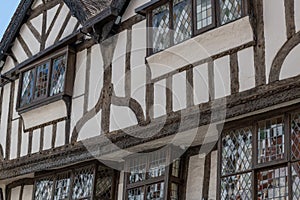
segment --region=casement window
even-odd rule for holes
[[[239,128],[234,128],[223,132],[221,141],[219,146],[221,149],[220,154],[220,158],[221,168],[220,166],[219,195],[221,200],[234,199],[241,199],[245,200],[256,199],[300,199],[300,112],[294,112],[255,121],[247,126]]]
[[[161,200],[165,199],[174,200],[178,200],[182,199],[182,182],[183,184],[182,176],[182,160],[178,158],[171,159],[173,152],[168,150],[166,151],[160,150],[156,152],[150,153],[149,152],[149,156],[144,156],[128,158],[125,165],[128,173],[125,174],[125,200],[154,200],[152,199]],[[168,163],[172,163],[169,166]]]
[[[115,200],[116,198],[115,184],[116,184],[117,173],[112,169],[96,164],[92,164],[87,166],[81,167],[75,167],[71,168],[58,172],[54,172],[47,175],[43,175],[35,180],[33,200],[84,200],[90,200],[94,199],[105,200]]]
[[[74,71],[74,53],[69,49],[67,48],[47,57],[25,68],[21,69],[20,83],[19,90],[18,107],[18,111],[22,111],[26,109],[40,104],[46,101],[52,100],[58,97],[65,95],[72,95],[72,83]]]
[[[247,15],[247,0],[154,0],[136,9],[138,13],[147,15],[148,27],[154,27],[148,34],[148,44],[149,50],[148,54],[152,54],[163,50],[167,48],[213,28],[218,27]]]

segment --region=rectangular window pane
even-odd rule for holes
[[[173,14],[174,34],[174,44],[177,44],[189,38],[191,38],[192,32],[192,7],[191,0],[174,0],[173,5]]]
[[[252,199],[252,195],[251,190],[252,185],[251,183],[252,175],[251,173],[247,173],[245,174],[241,174],[233,176],[226,177],[221,179],[221,200],[233,200],[237,199],[246,200],[250,200]]]
[[[33,93],[35,73],[35,69],[33,69],[28,71],[23,74],[22,86],[21,97],[20,106],[23,106],[29,104],[33,99]]]
[[[177,177],[179,177],[180,163],[180,159],[175,159],[177,160],[173,161],[172,166],[172,176]]]
[[[258,173],[257,180],[258,178],[258,184],[257,188],[258,192],[258,198],[268,200],[268,199],[272,200],[281,199],[288,199],[288,171],[287,167],[282,167],[284,168],[281,168],[270,170],[265,171]]]
[[[284,129],[283,118],[281,117],[277,117],[279,118],[275,118],[261,122],[259,123],[258,132],[258,163],[263,163],[272,161],[284,158],[284,144],[285,146],[284,137]]]
[[[111,199],[113,195],[112,194],[113,177],[114,171],[111,169],[101,166],[98,167],[96,186],[96,195],[97,199]]]
[[[56,183],[55,188],[54,200],[68,199],[69,198],[70,188],[70,184],[71,180],[70,179],[70,174],[66,173],[67,174],[62,174],[58,176]]]
[[[129,179],[129,183],[134,183],[142,181],[146,179],[146,158],[144,157],[139,157],[141,158],[137,158],[130,160],[130,169],[129,167],[130,172]]]
[[[128,190],[128,200],[144,200],[144,191],[142,187],[138,188],[136,188]]]
[[[48,74],[49,76],[49,62],[48,62],[41,65],[36,68],[37,71],[36,76],[35,94],[35,99],[42,98],[40,97],[45,97],[47,94]]]
[[[171,189],[170,196],[171,194],[170,199],[173,200],[178,200],[178,192],[179,192],[178,188],[178,184],[172,183],[171,185]]]
[[[146,200],[163,200],[164,198],[164,183],[162,182],[163,183],[152,184],[154,185],[147,186],[147,193]]]
[[[219,0],[220,6],[220,20],[222,25],[234,20],[235,20],[241,17],[242,15],[242,0]]]
[[[150,154],[150,163],[149,170],[148,174],[150,178],[159,177],[159,176],[163,176],[165,175],[166,159],[166,152],[162,151],[156,151]]]
[[[169,27],[170,19],[169,8],[169,4],[165,4],[157,8],[152,11],[152,24],[153,28],[152,32],[153,35],[152,39],[153,45],[153,53],[155,53],[162,50],[167,48],[170,46]]]
[[[300,162],[296,162],[298,163],[293,163],[292,166],[292,180],[293,184],[292,188],[293,194],[292,192],[293,196],[293,200],[297,200],[300,199]]]
[[[75,174],[73,182],[73,193],[72,198],[75,200],[83,198],[89,199],[91,199],[86,197],[91,197],[93,190],[94,170],[91,166],[91,168],[85,168],[77,171]]]
[[[52,198],[53,183],[53,178],[44,178],[46,179],[41,179],[36,182],[35,188],[35,192],[34,199],[37,200],[51,200]]]
[[[232,131],[224,136],[222,139],[222,173],[223,175],[238,172],[244,171],[251,168],[252,160],[252,133],[250,128],[245,128],[234,131]]]
[[[296,113],[298,114],[293,114],[291,117],[291,135],[292,141],[291,139],[292,148],[291,146],[292,152],[292,158],[295,159],[299,159],[300,157],[300,113]]]
[[[52,75],[50,92],[50,96],[52,96],[60,93],[63,92],[64,88],[65,75],[66,67],[66,55],[65,55],[53,60]]]
[[[212,0],[197,0],[196,11],[196,22],[197,28],[198,30],[203,28],[212,24],[213,20],[212,11]]]

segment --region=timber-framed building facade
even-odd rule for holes
[[[300,0],[72,0],[21,0],[0,44],[0,200],[196,200],[227,200],[300,199],[300,69],[299,65],[300,45]]]

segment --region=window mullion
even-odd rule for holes
[[[51,199],[54,200],[55,191],[57,183],[57,176],[54,176],[53,174],[53,185],[52,190]]]
[[[173,7],[173,0],[170,0],[169,3],[169,34],[170,42],[170,46],[173,46],[174,44],[174,22]]]
[[[50,64],[49,69],[49,80],[47,86],[47,97],[51,96],[50,95],[51,85],[52,78],[52,74],[53,68],[52,70],[53,66],[53,59],[50,59],[49,64]]]
[[[35,95],[36,90],[37,76],[37,72],[38,66],[35,67],[31,70],[34,70],[33,83],[33,90],[32,99],[30,103],[34,102],[36,100]]]

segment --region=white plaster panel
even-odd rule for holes
[[[111,106],[110,123],[110,131],[119,130],[123,128],[124,128],[139,124],[138,123],[136,117],[132,110],[128,107],[115,106],[113,105]]]
[[[154,99],[153,112],[154,118],[156,118],[160,116],[162,116],[166,114],[166,81],[164,80],[162,80],[154,84]]]
[[[57,123],[57,129],[56,136],[55,147],[59,147],[65,145],[65,121],[64,121]]]
[[[7,72],[15,67],[13,59],[9,56],[6,58],[6,61],[1,72],[4,74],[6,72]]]
[[[4,151],[5,152],[6,145],[6,141],[7,125],[7,119],[9,110],[10,92],[10,84],[6,84],[3,89],[3,97],[2,108],[1,119],[0,136],[0,144],[1,144]],[[3,156],[6,157],[6,155]]]
[[[62,39],[69,35],[73,32],[74,29],[76,24],[77,24],[77,20],[76,18],[72,16],[69,21],[68,25],[66,26],[65,30],[62,35],[61,39]]]
[[[121,171],[120,174],[119,182],[118,189],[118,200],[123,200],[123,195],[124,181],[124,171]]]
[[[286,58],[282,66],[282,68],[280,74],[280,80],[281,80],[292,77],[296,76],[300,74],[299,60],[300,50],[300,45],[298,45],[292,50]]]
[[[56,5],[56,6],[48,10],[47,11],[47,16],[46,27],[47,32],[49,28],[51,23],[52,23],[52,22],[57,11],[59,7],[59,5]]]
[[[6,185],[2,183],[0,183],[0,188],[2,189],[3,193],[3,199],[6,199],[5,193],[6,189],[5,191]]]
[[[25,127],[25,129],[28,129],[39,125],[42,124],[56,120],[67,116],[67,113],[65,104],[63,100],[59,100],[50,104],[40,107],[22,114],[21,114],[23,118]]]
[[[85,90],[85,86],[86,68],[86,55],[87,51],[85,50],[82,51],[77,53],[76,62],[76,74],[74,83],[73,96],[74,97],[76,97],[84,94]]]
[[[33,189],[33,185],[25,185],[23,189],[23,193],[22,200],[32,200]]]
[[[186,72],[182,72],[173,76],[172,86],[173,104],[173,111],[177,111],[186,108],[186,89],[187,85],[186,78]]]
[[[58,16],[56,21],[52,29],[46,42],[46,48],[54,44],[59,31],[61,28],[66,18],[66,17],[69,12],[68,6],[64,5]]]
[[[40,44],[39,42],[34,36],[26,24],[24,24],[21,29],[20,32],[21,35],[23,39],[27,45],[30,51],[33,55],[37,54],[40,50]]]
[[[208,65],[206,64],[205,64],[198,66],[194,67],[193,71],[193,75],[194,93],[194,101],[195,105],[209,101],[209,94],[208,75]]]
[[[233,48],[247,43],[253,41],[253,31],[250,24],[249,17],[246,17],[207,32],[181,43],[149,57],[147,59],[152,72],[152,78],[155,78],[191,63],[204,59]]]
[[[20,195],[21,187],[22,186],[20,186],[13,188],[11,191],[11,200],[18,200]]]
[[[211,154],[211,169],[210,173],[209,190],[209,199],[212,200],[217,199],[216,195],[217,187],[217,176],[218,162],[217,164],[218,158],[218,153],[217,151],[213,151]]]
[[[253,47],[251,47],[238,52],[238,56],[239,72],[239,88],[240,92],[243,91],[250,89],[255,87],[255,76],[254,57],[254,52]]]
[[[10,159],[14,159],[17,158],[17,154],[18,140],[18,130],[19,120],[14,120],[13,122],[12,120],[12,125],[11,140],[10,157]]]
[[[43,18],[43,14],[40,14],[40,15],[30,20],[31,23],[39,33],[41,36],[42,32],[42,28]]]
[[[187,183],[186,200],[201,200],[202,198],[202,190],[203,184],[204,170],[205,158],[200,157],[200,155],[196,155],[191,157],[190,156],[188,174]]]
[[[277,53],[286,40],[286,35],[285,14],[284,1],[280,0],[274,0],[272,1],[268,0],[264,0],[264,14],[265,36],[266,68],[266,76],[267,84],[269,81],[269,76],[272,63]]]
[[[41,0],[37,0],[33,2],[35,3],[32,4],[32,9],[36,8],[37,7],[42,4],[43,4],[43,1]]]
[[[124,31],[118,34],[118,40],[114,54],[112,65],[112,82],[114,85],[114,90],[117,96],[125,96],[125,65],[126,55],[127,31]]]
[[[28,153],[28,146],[29,136],[28,132],[24,133],[23,131],[22,135],[21,148],[20,156],[23,157],[21,156],[26,156]]]
[[[146,107],[146,77],[147,69],[145,64],[146,50],[146,30],[144,29],[146,25],[146,21],[143,21],[139,23],[134,25],[132,29],[132,44],[131,65],[131,94],[132,98],[136,99],[142,107],[145,113]]]
[[[15,119],[20,117],[17,111],[16,110],[17,101],[18,95],[19,79],[18,78],[15,82],[14,96],[14,100],[13,111],[12,119]]]
[[[92,46],[91,53],[91,62],[89,87],[88,106],[88,110],[92,109],[97,103],[100,96],[101,91],[103,87],[103,61],[102,56],[101,49],[99,44]]]
[[[32,152],[30,153],[35,153],[39,152],[40,145],[41,133],[40,129],[37,129],[33,131],[32,140]]]
[[[136,15],[135,10],[137,8],[150,1],[151,0],[133,0],[135,1],[130,1],[130,2],[125,12],[122,17],[122,22],[125,21],[131,17],[135,15]]]
[[[97,114],[84,125],[81,130],[78,136],[78,141],[82,141],[82,140],[94,137],[100,135],[102,131],[101,130],[101,112],[100,112]]]
[[[82,96],[78,98],[72,100],[72,105],[71,122],[71,130],[73,131],[74,127],[75,129],[76,124],[80,119],[81,118],[83,117],[83,108],[84,100],[84,96]]]
[[[225,56],[221,58],[214,61],[214,75],[215,93],[215,99],[230,95],[231,91],[230,69],[229,56]]]
[[[11,49],[15,56],[18,62],[20,63],[24,61],[28,58],[18,39],[15,39],[14,44],[12,48],[13,49]]]
[[[300,31],[300,2],[299,0],[295,0],[294,2],[295,12],[295,18],[296,32]]]
[[[43,146],[43,150],[51,149],[52,147],[52,135],[53,125],[49,125],[49,126],[44,127],[44,137]]]

